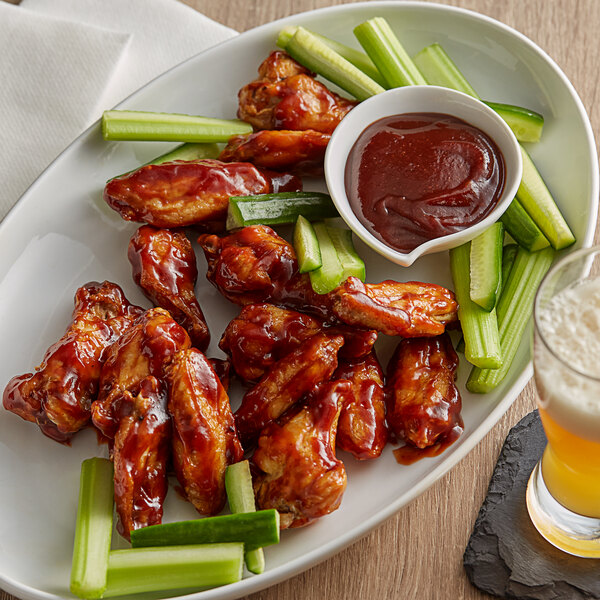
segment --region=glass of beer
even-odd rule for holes
[[[527,507],[533,523],[542,536],[558,548],[573,555],[600,558],[600,247],[575,251],[556,264],[545,277],[537,293],[534,308],[534,370],[539,412],[548,442],[542,457],[531,475],[527,490]]]

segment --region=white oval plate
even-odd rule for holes
[[[446,6],[406,2],[371,2],[317,10],[259,27],[196,56],[153,81],[121,104],[123,108],[231,117],[235,114],[238,88],[254,78],[258,65],[272,49],[279,28],[297,23],[352,45],[352,27],[377,14],[387,18],[411,54],[437,40],[449,52],[473,86],[486,99],[526,106],[543,114],[547,118],[542,142],[530,150],[578,238],[578,246],[590,245],[595,227],[598,188],[597,159],[591,128],[583,107],[569,81],[550,58],[526,37],[495,21],[467,11]],[[101,201],[104,181],[164,152],[165,144],[104,143],[97,123],[73,142],[37,180],[0,226],[0,337],[3,349],[0,364],[0,387],[14,375],[27,372],[40,361],[46,348],[62,335],[69,320],[75,288],[89,280],[113,280],[121,285],[131,301],[149,306],[131,279],[125,248],[137,225],[124,222]],[[1,409],[0,422],[0,587],[24,599],[55,599],[67,597],[80,463],[84,458],[105,453],[107,448],[98,446],[92,431],[81,432],[68,449],[46,438],[34,426]],[[464,435],[440,457],[425,459],[407,468],[395,463],[390,446],[379,460],[367,465],[343,456],[348,470],[348,487],[340,510],[305,529],[283,532],[281,545],[266,550],[268,571],[228,586],[194,594],[193,598],[237,598],[279,582],[331,556],[396,512],[442,476],[477,444],[514,400],[532,374],[527,334],[506,380],[493,394],[475,397],[463,390],[468,367],[463,361],[459,380],[463,396]],[[396,266],[359,244],[367,263],[370,282],[388,278],[421,280],[451,286],[447,257],[444,253],[423,257],[409,269]],[[218,355],[216,344],[227,322],[237,313],[237,308],[225,302],[201,276],[196,289],[214,338],[209,355]],[[167,497],[165,520],[195,517],[195,513],[172,489]],[[394,343],[389,337],[378,342],[384,364]]]

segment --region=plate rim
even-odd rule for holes
[[[533,374],[532,360],[529,361],[512,386],[505,391],[503,397],[466,441],[415,485],[412,489],[347,533],[287,563],[232,584],[204,591],[168,597],[173,599],[204,600],[214,599],[233,600],[247,594],[251,594],[286,580],[326,560],[369,533],[423,493],[471,452],[514,402]],[[585,232],[576,247],[591,247],[595,232],[598,215],[598,158],[594,135],[589,116],[575,88],[557,63],[535,42],[517,30],[491,17],[466,8],[426,1],[376,0],[324,7],[287,16],[261,25],[227,39],[184,60],[151,80],[118,103],[114,108],[118,108],[127,104],[157,80],[208,53],[243,36],[247,37],[260,36],[263,30],[298,18],[336,12],[359,12],[366,8],[372,10],[396,8],[403,10],[415,9],[448,12],[461,15],[474,21],[483,22],[517,38],[536,54],[545,60],[569,91],[583,123],[588,144],[588,156],[593,163],[591,189],[588,206],[597,210],[591,210]],[[38,176],[10,209],[0,224],[0,238],[9,226],[17,211],[62,157],[101,126],[99,118],[70,142]],[[62,596],[40,590],[14,580],[0,572],[0,582],[2,589],[25,600],[62,600]]]

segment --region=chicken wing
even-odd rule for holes
[[[155,165],[148,165],[109,181],[104,188],[104,200],[126,220],[149,223],[157,227],[172,228],[196,225],[208,222],[224,225],[229,197],[284,191],[298,191],[302,189],[301,181],[293,175],[263,171],[248,163],[227,163],[207,159],[193,162],[177,161]]]
[[[284,130],[262,130],[251,134],[234,136],[230,138],[227,145],[221,153],[219,159],[226,162],[232,162],[239,161],[251,163],[258,167],[280,171],[288,171],[299,176],[322,176],[324,171],[324,159],[330,135],[311,130],[298,131]]]
[[[378,336],[376,331],[337,326],[328,327],[322,320],[302,313],[268,304],[253,304],[244,306],[240,314],[229,323],[220,340],[219,347],[230,356],[234,370],[239,377],[247,382],[257,381],[272,367],[274,363],[293,351],[305,340],[322,331],[331,335],[343,335],[344,343],[340,351],[340,356],[351,358],[358,358],[369,353]]]
[[[223,507],[225,502],[224,480],[226,467],[242,459],[243,451],[237,436],[234,422],[227,394],[207,359],[199,350],[193,348],[177,353],[168,369],[168,379],[170,388],[168,408],[173,420],[173,463],[177,477],[188,498],[200,513],[211,515],[218,513]]]
[[[314,74],[300,65],[284,52],[275,51],[259,66],[259,78],[243,87],[238,94],[239,102],[238,117],[250,123],[258,130],[267,129],[309,130],[330,134],[341,120],[357,103],[346,99],[332,92],[324,85],[314,78]]]
[[[337,432],[337,447],[351,453],[359,460],[379,458],[387,441],[388,435],[385,419],[385,398],[383,378],[383,371],[373,350],[369,355],[360,361],[350,362],[341,362],[333,376],[334,379],[349,380],[352,384],[352,399],[344,405],[341,412]]]
[[[59,442],[68,443],[73,434],[89,423],[91,403],[97,394],[101,368],[107,347],[125,331],[143,311],[127,301],[120,287],[115,284],[106,281],[101,284],[94,282],[88,283],[78,289],[75,296],[75,305],[71,323],[62,338],[47,350],[41,364],[34,374],[29,373],[12,378],[3,393],[3,406],[28,421],[37,423],[44,434]]]
[[[363,283],[355,277],[351,277],[327,295],[327,303],[330,311],[338,319],[347,325],[375,329],[387,335],[407,337],[437,336],[443,333],[447,324],[456,321],[458,306],[453,293],[444,287],[435,284],[410,281],[401,283],[389,280],[376,284]]]
[[[251,461],[260,471],[254,483],[257,504],[260,509],[275,508],[280,513],[282,529],[304,526],[318,518],[334,511],[339,507],[346,485],[346,474],[344,465],[335,455],[336,428],[341,408],[351,390],[351,384],[347,380],[323,383],[310,395],[305,404],[297,413],[280,424],[273,422],[264,429],[259,438],[258,445]]]
[[[167,465],[170,454],[171,424],[166,409],[166,388],[155,377],[149,376],[141,381],[139,394],[123,399],[119,408],[119,426],[115,436],[113,448],[115,498],[116,508],[119,519],[117,526],[119,533],[129,540],[131,530],[162,523],[163,503],[168,489]]]
[[[200,236],[198,240],[204,251],[208,264],[207,278],[231,301],[240,305],[262,302],[270,302],[317,315],[329,321],[405,337],[436,336],[445,331],[445,325],[457,319],[457,304],[452,292],[439,285],[414,282],[402,283],[388,280],[378,284],[366,284],[351,276],[334,290],[322,295],[313,292],[308,275],[299,273],[294,248],[267,226],[244,227],[223,238],[206,234]]]
[[[319,384],[330,379],[337,366],[337,354],[343,343],[343,337],[323,334],[316,334],[303,342],[298,348],[274,364],[270,371],[251,389],[244,395],[241,405],[234,415],[242,445],[247,448],[254,442],[261,431],[268,423],[280,416]]]
[[[128,257],[133,269],[133,279],[141,287],[145,294],[155,305],[166,309],[176,321],[186,329],[194,346],[201,350],[206,350],[210,341],[210,332],[194,291],[197,276],[196,257],[189,241],[185,234],[145,225],[139,228],[129,242]]]
[[[451,432],[460,423],[461,398],[455,382],[458,359],[448,334],[436,337],[405,339],[400,342],[388,366],[386,391],[387,419],[391,431],[408,443],[420,449],[433,445]]]
[[[92,405],[92,419],[94,424],[107,438],[113,439],[118,429],[122,402],[131,402],[139,394],[142,381],[149,376],[155,377],[161,382],[164,378],[164,370],[176,353],[191,346],[191,341],[186,331],[174,321],[168,312],[161,308],[155,308],[147,311],[118,339],[112,344],[108,350],[101,374],[99,395]]]
[[[310,284],[308,276],[299,273],[296,255],[292,246],[273,231],[270,227],[258,225],[242,228],[224,237],[206,234],[202,235],[197,239],[204,251],[208,264],[207,277],[227,299],[236,304],[241,305],[271,302],[301,309],[307,306],[306,298]]]
[[[219,347],[230,356],[235,373],[246,382],[258,381],[279,360],[294,350],[305,340],[313,336],[321,330],[321,321],[298,312],[280,308],[270,304],[252,304],[244,307],[238,316],[231,321],[225,330],[219,343]]]

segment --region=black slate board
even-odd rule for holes
[[[481,508],[463,558],[465,570],[473,585],[486,592],[504,598],[516,598],[524,600],[600,600],[600,559],[586,559],[571,556],[558,550],[541,537],[530,521],[526,508],[525,497],[527,482],[546,445],[546,440],[538,413],[534,411],[522,419],[508,434],[496,465],[488,490],[487,496]]]

